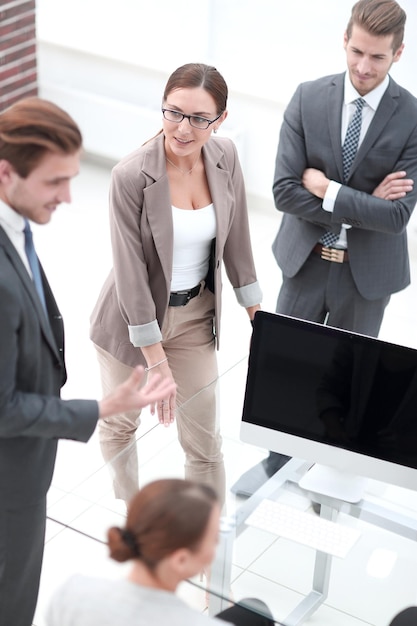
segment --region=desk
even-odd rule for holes
[[[309,466],[303,461],[293,459],[251,498],[245,500],[228,495],[219,548],[208,585],[210,592],[210,611],[213,615],[226,606],[228,601],[252,595],[262,598],[271,608],[275,618],[287,626],[293,626],[302,622],[326,624],[369,624],[385,626],[395,614],[404,607],[417,602],[417,493],[370,480],[364,500],[356,506],[322,497],[315,498],[322,503],[322,514],[329,519],[339,518],[340,522],[360,530],[360,538],[345,559],[333,558],[297,543],[247,526],[244,520],[263,498],[278,495],[285,502],[304,509],[310,509],[309,495],[297,486],[298,479]],[[253,465],[250,446],[239,441],[238,429],[241,413],[247,364],[243,361],[222,376],[219,382],[219,409],[222,421],[228,486],[232,485],[242,472]],[[240,403],[236,392],[232,403],[229,394],[223,394],[225,386],[241,390],[242,395]]]
[[[227,606],[231,588],[235,541],[247,530],[246,520],[264,498],[273,499],[285,499],[289,491],[305,498],[303,490],[298,487],[298,482],[311,464],[299,459],[291,459],[284,467],[267,481],[257,492],[238,507],[234,514],[224,518],[221,530],[219,546],[213,566],[210,583],[211,594],[209,607],[210,613],[214,615]],[[321,503],[321,518],[361,529],[361,539],[365,552],[370,538],[365,536],[365,532],[378,535],[378,530],[388,535],[395,533],[398,540],[404,538],[412,541],[410,548],[416,557],[417,518],[400,510],[387,501],[367,495],[357,505],[314,494],[314,500]],[[316,613],[326,602],[330,589],[332,564],[335,558],[325,552],[315,551],[310,591],[296,603],[287,615],[279,618],[284,626],[298,626],[314,618]],[[383,534],[379,533],[378,539],[379,545],[375,552],[379,551],[380,558],[379,571],[371,571],[370,575],[385,577],[382,570],[386,562],[397,557],[397,551],[384,546]],[[342,570],[345,578],[341,583],[351,589],[353,581],[348,579],[352,568],[347,554],[346,565]],[[274,535],[275,540],[285,544],[294,542]],[[387,546],[391,546],[392,537],[386,538]],[[297,509],[299,503],[292,502]],[[357,570],[356,575],[364,574]],[[411,596],[415,597],[416,588]],[[358,554],[362,551],[359,547]],[[391,575],[387,570],[386,575]],[[263,596],[264,601],[269,601]],[[383,623],[387,623],[385,617]]]
[[[313,590],[316,559],[315,550],[245,525],[244,518],[254,503],[276,491],[276,478],[250,502],[232,495],[229,489],[241,474],[267,455],[266,451],[240,442],[239,432],[247,365],[245,358],[220,375],[218,382],[218,405],[223,437],[227,487],[227,495],[222,535],[217,557],[208,581],[193,580],[189,583],[204,596],[207,589],[211,613],[230,602],[246,597],[258,597],[268,603],[278,624],[286,619]],[[387,626],[391,618],[403,608],[417,602],[417,542],[370,523],[380,507],[392,511],[393,522],[400,515],[408,519],[417,519],[417,493],[373,482],[367,494],[368,519],[343,511],[339,514],[343,523],[361,528],[361,537],[345,559],[334,558],[326,579],[318,582],[328,586],[328,594],[325,600],[305,623],[323,626]],[[108,526],[123,523],[123,504],[113,499],[109,467],[104,464],[99,453],[97,439],[93,439],[88,445],[62,442],[48,507],[48,516],[62,526],[76,531],[92,542],[104,542]],[[177,441],[175,428],[164,429],[148,416],[144,416],[136,444],[138,452],[140,481],[142,485],[157,478],[183,475],[183,453]],[[311,506],[308,495],[287,485],[279,493],[285,502],[307,509]],[[61,562],[62,579],[71,573],[70,567]],[[382,571],[389,556],[395,559],[390,571]],[[380,566],[375,560],[380,556]]]

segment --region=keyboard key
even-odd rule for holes
[[[360,536],[360,530],[345,526],[295,508],[277,501],[265,499],[257,507],[246,520],[246,524],[294,541],[326,553],[343,558],[347,555]]]

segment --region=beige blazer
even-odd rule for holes
[[[173,247],[173,224],[169,185],[167,176],[163,133],[125,158],[113,169],[110,193],[110,226],[113,256],[113,268],[104,284],[91,317],[91,338],[93,342],[112,354],[115,358],[131,366],[145,362],[139,346],[151,345],[161,340],[161,329],[168,306],[172,273]],[[229,138],[211,137],[203,148],[205,168],[216,217],[216,240],[214,264],[215,304],[215,330],[218,348],[219,343],[222,281],[221,270],[223,263],[240,305],[247,307],[261,303],[262,294],[256,277],[250,240],[244,182],[235,146]]]

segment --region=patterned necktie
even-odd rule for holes
[[[366,103],[363,98],[359,98],[354,101],[356,109],[354,114],[348,126],[343,146],[342,157],[343,155],[343,174],[344,182],[346,182],[348,177],[351,166],[356,154],[358,146],[362,122],[362,109]]]
[[[33,237],[29,222],[26,218],[25,221],[25,226],[23,231],[25,238],[25,250],[32,274],[34,284],[45,312],[47,311],[46,306],[38,258],[33,243]]]
[[[362,121],[362,109],[366,103],[363,98],[359,98],[354,101],[356,109],[354,114],[348,126],[342,150],[343,164],[343,177],[345,183],[348,177],[351,166],[356,154],[358,146]],[[320,241],[324,246],[332,246],[338,241],[339,235],[328,230],[321,238]]]

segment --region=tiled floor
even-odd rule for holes
[[[37,248],[63,313],[66,324],[66,346],[69,380],[63,391],[63,397],[101,397],[96,358],[88,337],[89,316],[101,285],[111,265],[107,205],[109,169],[85,161],[80,176],[74,181],[72,205],[59,208],[50,225],[34,229]],[[110,475],[101,458],[96,435],[86,444],[61,441],[52,488],[49,493],[47,540],[38,609],[35,618],[35,626],[44,626],[44,610],[52,591],[73,572],[82,571],[95,575],[120,576],[125,568],[108,560],[104,542],[107,527],[123,523],[124,505],[112,497]],[[361,538],[347,562],[336,562],[333,567],[331,592],[325,606],[307,623],[337,626],[362,625],[385,626],[397,608],[417,602],[417,544],[388,533],[363,527]],[[267,533],[250,528],[237,539],[235,548],[232,591],[236,599],[248,595],[267,598],[277,619],[282,619],[308,590],[311,583],[313,553],[311,549],[283,540],[278,541]],[[249,347],[250,329],[245,312],[237,305],[231,288],[225,280],[221,349],[219,356],[220,373],[225,375],[220,384],[219,398],[228,486],[232,485],[245,468],[264,458],[266,451],[239,444],[239,425],[245,370],[245,360]],[[176,438],[175,426],[167,429],[155,425],[150,415],[145,412],[139,434],[140,475],[142,484],[160,476],[182,476],[183,456]],[[279,224],[279,215],[271,206],[270,210],[249,207],[255,259],[264,294],[263,309],[273,312],[280,281],[280,275],[270,251],[272,240]],[[409,288],[393,297],[386,313],[380,338],[417,348],[417,286],[413,283]],[[397,561],[391,573],[382,580],[366,574],[369,555],[381,545],[397,554]],[[389,488],[385,497],[396,500],[416,517],[417,500],[414,494]],[[205,593],[186,582],[179,592],[193,605],[205,610]],[[409,228],[412,271],[417,277],[417,231],[414,220]],[[229,493],[228,508],[234,510],[237,500]]]

